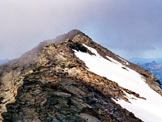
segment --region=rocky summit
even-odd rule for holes
[[[19,58],[2,65],[0,65],[0,121],[7,122],[139,122],[148,120],[153,121],[148,117],[146,118],[142,112],[135,112],[145,110],[144,105],[138,106],[141,102],[145,103],[149,105],[154,105],[151,98],[161,99],[162,91],[160,88],[160,84],[157,78],[151,73],[143,69],[136,65],[129,62],[93,41],[85,34],[78,30],[73,30],[64,35],[56,37],[54,40],[46,40],[30,51],[26,53]],[[140,86],[127,87],[136,83],[134,80],[134,76],[139,77]],[[141,91],[148,92],[145,90],[149,89],[150,91],[148,95],[138,91],[138,87]],[[160,116],[157,115],[157,120],[151,116],[155,121],[153,122],[160,122]],[[96,72],[91,68],[90,64],[94,64],[93,67],[96,67]],[[122,77],[126,77],[122,82],[118,82]],[[89,64],[87,61],[88,57],[92,57]],[[105,71],[102,76],[100,73],[100,69]],[[100,61],[107,62],[110,66],[109,67],[105,64]],[[102,63],[106,67],[97,67]],[[97,64],[96,61],[97,56],[99,61]],[[108,75],[103,75],[106,71]],[[137,91],[132,89],[137,87]],[[124,85],[125,81],[129,84]],[[152,94],[152,98],[148,97]],[[132,72],[132,77],[129,77]],[[132,109],[137,107],[137,110]],[[156,102],[155,104],[155,111],[156,109]],[[85,60],[81,59],[85,57]],[[121,70],[121,73],[117,72]],[[115,78],[119,78],[116,81]],[[123,72],[124,74],[120,76]],[[110,77],[112,75],[115,77]]]

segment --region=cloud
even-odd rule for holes
[[[69,30],[77,28],[83,31],[97,42],[107,47],[123,56],[127,57],[136,56],[146,56],[146,52],[149,51],[157,52],[155,50],[159,50],[162,43],[161,38],[162,40],[162,22],[162,13],[161,15],[162,7],[162,2],[159,0],[135,0],[137,1],[125,0],[120,1],[118,0],[68,0],[58,0],[60,1],[52,0],[6,0],[0,2],[0,58],[14,58],[19,56],[26,51],[37,45],[41,41],[52,38],[60,34],[68,32]]]
[[[16,57],[20,55],[28,49],[36,45],[39,41],[43,41],[44,39],[53,38],[59,33],[64,31],[63,30],[67,28],[67,31],[72,26],[74,27],[78,25],[77,21],[81,22],[82,20],[80,19],[84,18],[84,14],[81,13],[87,10],[87,6],[84,10],[84,4],[87,3],[85,0],[77,2],[73,0],[69,2],[61,0],[57,1],[48,0],[48,2],[44,0],[7,0],[5,1],[0,1],[0,10],[1,8],[0,15],[1,18],[0,23],[0,35],[1,33],[0,40],[1,46],[5,47],[1,52],[1,57]]]

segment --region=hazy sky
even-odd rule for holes
[[[0,59],[9,58],[9,59],[17,57],[35,46],[40,42],[44,40],[55,38],[59,34],[65,33],[73,29],[79,29],[88,35],[97,42],[110,49],[118,54],[123,57],[129,58],[134,57],[162,57],[162,0],[0,0]]]

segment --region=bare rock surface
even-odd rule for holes
[[[125,93],[133,95],[139,98],[144,99],[138,94],[133,91],[131,91],[120,86],[117,83],[96,74],[87,70],[85,63],[76,57],[74,51],[75,50],[95,55],[82,44],[84,44],[97,50],[98,53],[104,58],[108,60],[105,56],[110,56],[121,63],[138,72],[144,76],[149,86],[157,92],[162,95],[162,91],[159,86],[159,82],[154,75],[132,63],[127,64],[125,60],[103,47],[94,42],[87,36],[83,33],[77,30],[74,30],[66,34],[58,37],[54,40],[48,40],[43,42],[38,46],[32,50],[26,53],[21,57],[1,66],[0,67],[0,121],[7,122],[140,122],[141,120],[134,116],[134,114],[123,108],[119,105],[114,102],[113,100],[122,99],[128,102],[130,101],[127,98]]]

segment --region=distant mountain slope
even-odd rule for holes
[[[162,64],[162,58],[132,58],[127,60],[131,61],[129,62],[134,62],[132,63],[139,64],[137,63],[142,64],[149,63],[154,61],[160,64]]]
[[[149,71],[153,73],[160,81],[162,84],[162,58],[131,58],[133,59],[128,59],[129,61],[136,64]]]
[[[162,64],[156,63],[158,62],[153,61],[153,62],[141,64],[137,64],[140,66],[145,69],[146,69],[151,72],[156,76],[158,77],[158,78],[161,82],[162,84]]]
[[[8,62],[10,60],[6,59],[4,60],[0,60],[0,65]]]
[[[44,41],[39,45],[19,58],[11,61],[8,63],[0,66],[0,112],[1,116],[0,119],[5,122],[139,122],[143,121],[150,122],[161,122],[162,118],[161,114],[162,106],[158,106],[162,103],[162,91],[160,88],[160,84],[157,78],[150,72],[136,65],[131,63],[98,44],[93,41],[93,40],[83,33],[77,30],[73,30],[66,34],[58,37],[53,40]]]

